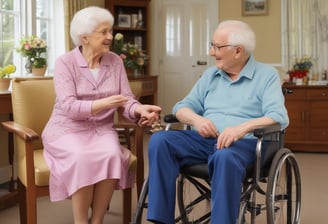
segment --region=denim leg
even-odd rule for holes
[[[151,136],[148,147],[149,165],[149,180],[148,203],[148,208],[147,219],[150,221],[170,224],[174,223],[174,219],[176,198],[176,179],[179,174],[180,167],[188,165],[207,162],[209,155],[213,153],[213,149],[216,139],[206,139],[202,137],[195,131],[162,131],[156,133]]]
[[[211,179],[211,200],[212,204],[211,223],[220,224],[235,224],[238,217],[242,187],[242,183],[245,176],[247,166],[253,163],[255,159],[256,143],[256,139],[243,139],[236,142],[229,147],[220,150],[214,149],[215,152],[209,157],[209,168]]]

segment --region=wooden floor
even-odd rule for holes
[[[328,173],[328,153],[295,153],[297,159],[300,167],[302,180],[302,198],[301,221],[302,224],[328,224]],[[49,202],[49,197],[43,197],[38,200],[38,224],[73,224],[73,219],[71,209],[71,203],[69,200],[60,202],[53,203]],[[110,209],[106,215],[104,223],[121,224],[121,220],[122,196],[121,191],[117,191],[114,195]],[[0,224],[19,224],[19,215],[18,206],[16,205],[0,211]],[[133,195],[133,212],[135,211],[136,201],[136,193],[134,188]],[[145,136],[145,147],[147,144],[148,136]],[[145,171],[147,174],[147,166],[145,166]],[[147,164],[147,157],[145,157],[145,161]]]

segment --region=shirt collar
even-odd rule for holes
[[[239,79],[238,80],[242,77],[247,77],[245,78],[252,79],[253,77],[255,72],[256,62],[253,57],[254,56],[250,56],[247,61],[245,65],[242,69],[240,73]],[[228,76],[226,72],[220,69],[217,69],[216,73],[215,71],[215,75]]]

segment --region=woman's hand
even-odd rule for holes
[[[141,117],[140,118],[138,122],[139,125],[142,126],[149,126],[153,124],[155,122],[159,120],[160,116],[161,109],[159,106],[151,105],[139,105],[136,109],[136,114]]]

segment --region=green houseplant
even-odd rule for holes
[[[145,53],[138,45],[130,43],[124,41],[124,37],[122,33],[117,33],[114,38],[113,46],[112,47],[112,51],[119,55],[122,59],[124,63],[125,68],[128,70],[136,71],[140,72],[144,67],[148,61],[148,57]]]
[[[46,55],[47,49],[47,45],[44,39],[38,37],[31,35],[33,36],[24,36],[20,39],[20,43],[19,45],[16,49],[16,51],[22,55],[22,56],[27,58],[26,68],[30,73],[33,68],[46,68],[47,64]]]

